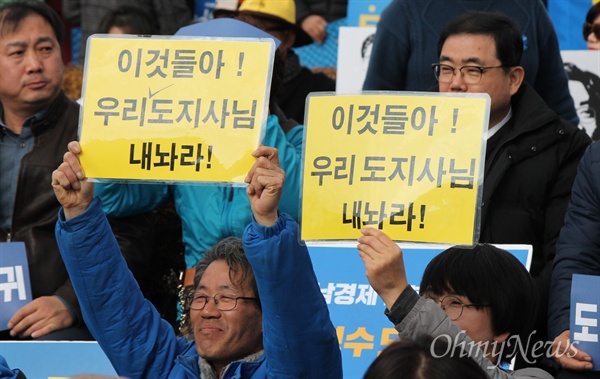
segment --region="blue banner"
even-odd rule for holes
[[[14,313],[32,300],[31,290],[26,250],[23,242],[15,242],[13,243],[0,243],[0,330],[4,330],[8,329],[6,325]]]
[[[598,308],[600,303],[600,276],[596,276],[573,274],[572,279],[570,317],[570,322],[571,340],[577,347],[591,356],[593,365],[593,370],[600,371],[600,353],[599,336],[600,330],[598,327],[598,323],[600,316]]]

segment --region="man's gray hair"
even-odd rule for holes
[[[195,267],[196,270],[194,278],[194,289],[198,288],[201,279],[209,265],[214,262],[220,260],[225,261],[229,269],[229,277],[232,283],[236,285],[243,283],[248,279],[251,288],[257,298],[259,298],[258,290],[252,267],[248,261],[243,248],[243,244],[241,239],[237,237],[227,237],[215,244],[211,249],[207,251],[203,258],[199,260]],[[241,275],[238,282],[234,282],[234,275],[241,271]],[[260,308],[260,298],[258,303]]]

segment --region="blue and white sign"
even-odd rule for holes
[[[12,243],[0,243],[0,330],[7,330],[6,324],[18,309],[31,302],[32,298],[27,258],[24,242],[14,242]]]
[[[599,337],[600,331],[598,324],[600,317],[599,309],[600,299],[600,293],[597,288],[600,288],[600,276],[596,276],[573,274],[572,278],[571,297],[570,320],[571,342],[575,343],[576,347],[587,353],[591,356],[593,364],[593,370],[600,371],[600,352]]]

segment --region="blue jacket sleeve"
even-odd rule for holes
[[[594,143],[588,147],[580,163],[571,194],[571,199],[565,217],[565,222],[557,242],[550,293],[549,316],[549,338],[553,339],[565,330],[569,329],[571,279],[573,274],[600,275],[600,213],[600,149],[600,144]]]
[[[85,212],[74,218],[66,220],[61,209],[55,232],[58,244],[66,267],[76,292],[87,326],[100,345],[119,375],[130,377],[146,377],[167,378],[177,355],[187,348],[188,343],[176,338],[172,326],[162,319],[159,314],[149,301],[145,300],[121,253],[102,209],[101,201],[97,197]]]
[[[335,330],[330,320],[327,306],[317,281],[307,249],[298,243],[298,224],[288,215],[281,213],[277,223],[270,227],[260,226],[254,220],[246,229],[243,236],[244,249],[255,274],[263,312],[264,349],[270,378],[342,378],[341,354]]]
[[[5,359],[1,354],[0,356],[0,379],[15,379],[24,378],[24,376],[19,376],[20,372],[21,371],[17,369],[11,370],[8,365],[8,364]]]
[[[300,187],[302,162],[303,133],[304,127],[299,125],[290,130],[287,134],[283,132],[275,115],[270,115],[267,121],[266,131],[262,143],[267,146],[274,147],[278,149],[280,165],[286,174],[282,197],[280,201],[279,206],[282,211],[291,215],[294,219],[298,220],[299,208]]]

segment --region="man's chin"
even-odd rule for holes
[[[203,346],[197,343],[196,345],[196,349],[199,355],[205,360],[213,364],[222,360],[226,352],[210,343]]]
[[[210,357],[212,358],[220,356],[219,352],[223,349],[220,348],[219,340],[215,339],[214,336],[207,335],[203,335],[199,333],[196,333],[195,336],[196,349],[203,358]]]
[[[60,92],[60,88],[53,89],[47,88],[37,90],[32,90],[28,92],[25,96],[24,102],[31,104],[39,105],[44,104],[50,104],[56,97]]]
[[[58,95],[59,92],[44,93],[38,92],[40,93],[34,93],[24,99],[24,103],[25,103],[32,107],[39,108],[43,108],[51,104]]]

